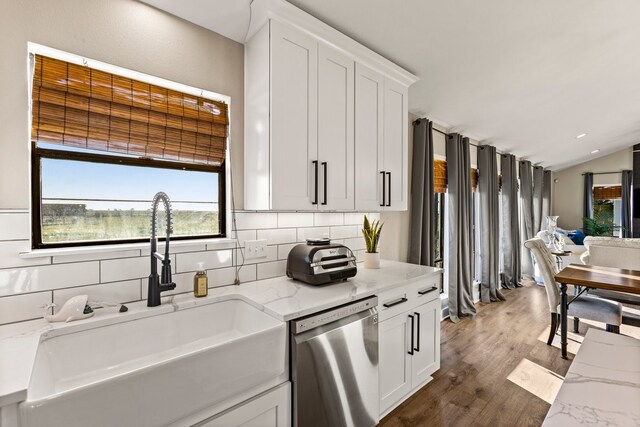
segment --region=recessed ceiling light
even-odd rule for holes
[[[597,149],[592,151],[591,150],[591,154],[595,154],[599,152],[600,150],[601,149]]]
[[[584,138],[583,137],[587,136],[587,133],[583,133],[578,135],[575,137],[578,139]]]

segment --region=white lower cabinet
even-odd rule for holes
[[[213,418],[198,424],[198,426],[207,427],[234,427],[238,426],[247,427],[289,427],[291,424],[291,383],[287,382],[271,390],[248,401],[240,404]]]
[[[440,325],[441,307],[437,292],[422,300],[420,292],[426,292],[422,289],[412,289],[392,295],[390,299],[379,298],[382,310],[391,308],[392,317],[382,317],[379,327],[379,367],[380,413],[381,417],[407,398],[430,380],[431,375],[440,368]],[[402,305],[405,311],[395,314]],[[384,307],[385,303],[391,307]]]

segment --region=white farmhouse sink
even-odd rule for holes
[[[157,426],[176,423],[227,403],[235,404],[233,398],[251,393],[256,394],[273,386],[272,381],[285,372],[286,328],[284,324],[239,299],[224,301],[44,339],[39,345],[26,401],[20,404],[21,426]]]

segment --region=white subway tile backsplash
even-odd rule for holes
[[[257,265],[257,279],[259,280],[271,278],[285,275],[286,267],[286,261],[276,261],[274,262],[263,263]]]
[[[4,212],[0,214],[0,240],[28,240],[31,235],[29,214],[25,212],[17,213],[8,213]]]
[[[345,239],[344,244],[344,245],[348,247],[353,251],[362,250],[366,249],[366,245],[363,237],[359,237],[355,238]]]
[[[175,245],[170,242],[170,253],[173,254],[189,252],[201,252],[207,250],[206,246],[207,245],[203,243],[190,245]],[[150,246],[141,250],[141,256],[150,256]],[[164,243],[159,242],[157,252],[164,253]]]
[[[331,227],[330,234],[331,239],[343,239],[356,237],[359,235],[360,229],[358,226],[352,225],[347,226],[343,226]]]
[[[141,292],[141,279],[109,283],[94,285],[54,290],[53,293],[53,301],[60,306],[73,296],[86,294],[89,298],[89,301],[93,301],[97,302],[102,301],[121,303],[136,301],[143,299]],[[143,296],[146,298],[146,294]]]
[[[145,257],[127,258],[100,261],[100,280],[103,283],[129,280],[149,277],[150,271],[150,256]],[[176,263],[175,255],[171,255],[171,261],[173,267]],[[158,259],[158,272],[161,272],[161,263]]]
[[[364,221],[364,216],[367,214],[363,213],[345,213],[344,216],[344,225],[362,225]]]
[[[285,228],[283,229],[277,229],[257,230],[257,239],[266,239],[268,245],[274,245],[281,244],[292,243],[296,242],[296,228]]]
[[[278,228],[301,227],[310,227],[314,225],[314,213],[299,213],[279,212],[278,215]]]
[[[372,213],[368,213],[367,216],[370,221],[376,221],[380,220],[380,214],[379,212],[376,212]]]
[[[20,256],[20,253],[30,251],[30,241],[26,240],[15,240],[13,241],[8,241],[0,242],[0,268],[11,268],[29,266],[51,264],[51,257],[31,258],[24,258]]]
[[[55,256],[53,258],[53,263],[55,264],[87,261],[100,260],[135,257],[139,257],[142,252],[138,249],[133,250],[117,251],[111,252],[93,253],[79,254]]]
[[[26,293],[56,289],[72,286],[77,286],[99,283],[99,261],[88,262],[40,266],[0,270],[0,296]]]
[[[208,283],[208,287],[212,288],[233,285],[236,277],[236,267],[226,267],[207,271]],[[184,273],[174,274],[172,278],[176,284],[176,288],[171,291],[163,292],[163,296],[173,295],[177,294],[193,292],[194,272]],[[244,283],[256,280],[256,265],[244,265],[239,272],[240,283]],[[146,299],[148,288],[148,281],[143,280],[142,287],[142,299]]]
[[[310,228],[297,228],[297,242],[305,242],[309,238],[319,238],[330,237],[330,227],[314,227]]]
[[[297,244],[286,244],[284,245],[278,245],[278,259],[281,260],[286,260],[290,251]]]
[[[269,262],[277,260],[277,246],[266,246],[266,257],[264,257],[253,259],[246,259],[246,252],[242,251],[245,255],[244,264],[253,264],[260,263]],[[238,265],[242,263],[243,258],[240,249],[236,249],[236,252],[234,260],[234,265]]]
[[[237,233],[237,238],[239,242],[240,247],[244,247],[245,245],[245,241],[248,240],[255,240],[257,239],[257,235],[256,230],[239,230],[236,232],[232,232],[232,235],[235,239],[235,234],[233,233]]]
[[[51,291],[47,292],[41,292],[28,294],[8,296],[0,298],[0,324],[22,321],[39,318],[43,316],[43,311],[42,306],[51,303]]]
[[[39,258],[21,258],[19,254],[30,250],[30,220],[28,212],[12,213],[0,212],[0,323],[16,322],[42,316],[40,306],[51,301],[62,304],[71,296],[86,293],[93,300],[105,300],[117,302],[127,302],[146,299],[148,277],[150,270],[149,248],[93,253],[47,256]],[[266,257],[245,261],[239,272],[241,283],[284,275],[288,253],[296,244],[310,238],[331,237],[334,242],[347,244],[362,260],[364,245],[360,233],[363,214],[332,212],[246,212],[237,212],[237,236],[242,248],[246,240],[267,239]],[[208,274],[210,287],[226,286],[234,283],[237,265],[241,260],[235,239],[222,239],[213,243],[181,242],[170,248],[176,288],[171,294],[193,292],[193,276],[199,261],[204,262]],[[379,214],[372,214],[371,219],[379,219]],[[159,271],[162,264],[158,261]]]
[[[278,228],[278,214],[274,212],[236,212],[236,227],[238,230],[255,229]]]
[[[198,270],[198,263],[202,261],[205,269],[209,269],[232,266],[232,259],[233,253],[231,249],[222,250],[176,254],[175,273],[194,272]]]
[[[344,225],[344,213],[332,213],[322,212],[320,213],[314,213],[314,226],[327,226]]]
[[[237,267],[229,267],[219,269],[211,270],[207,271],[209,287],[210,288],[233,285],[235,280],[236,272]],[[238,271],[240,282],[243,283],[256,280],[256,265],[245,265]]]

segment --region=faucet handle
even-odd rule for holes
[[[162,260],[161,279],[161,284],[168,284],[172,282],[171,262],[170,258],[164,258],[164,256]]]
[[[158,286],[160,292],[162,292],[166,291],[173,290],[176,288],[176,284],[172,282],[168,283],[165,283]]]

